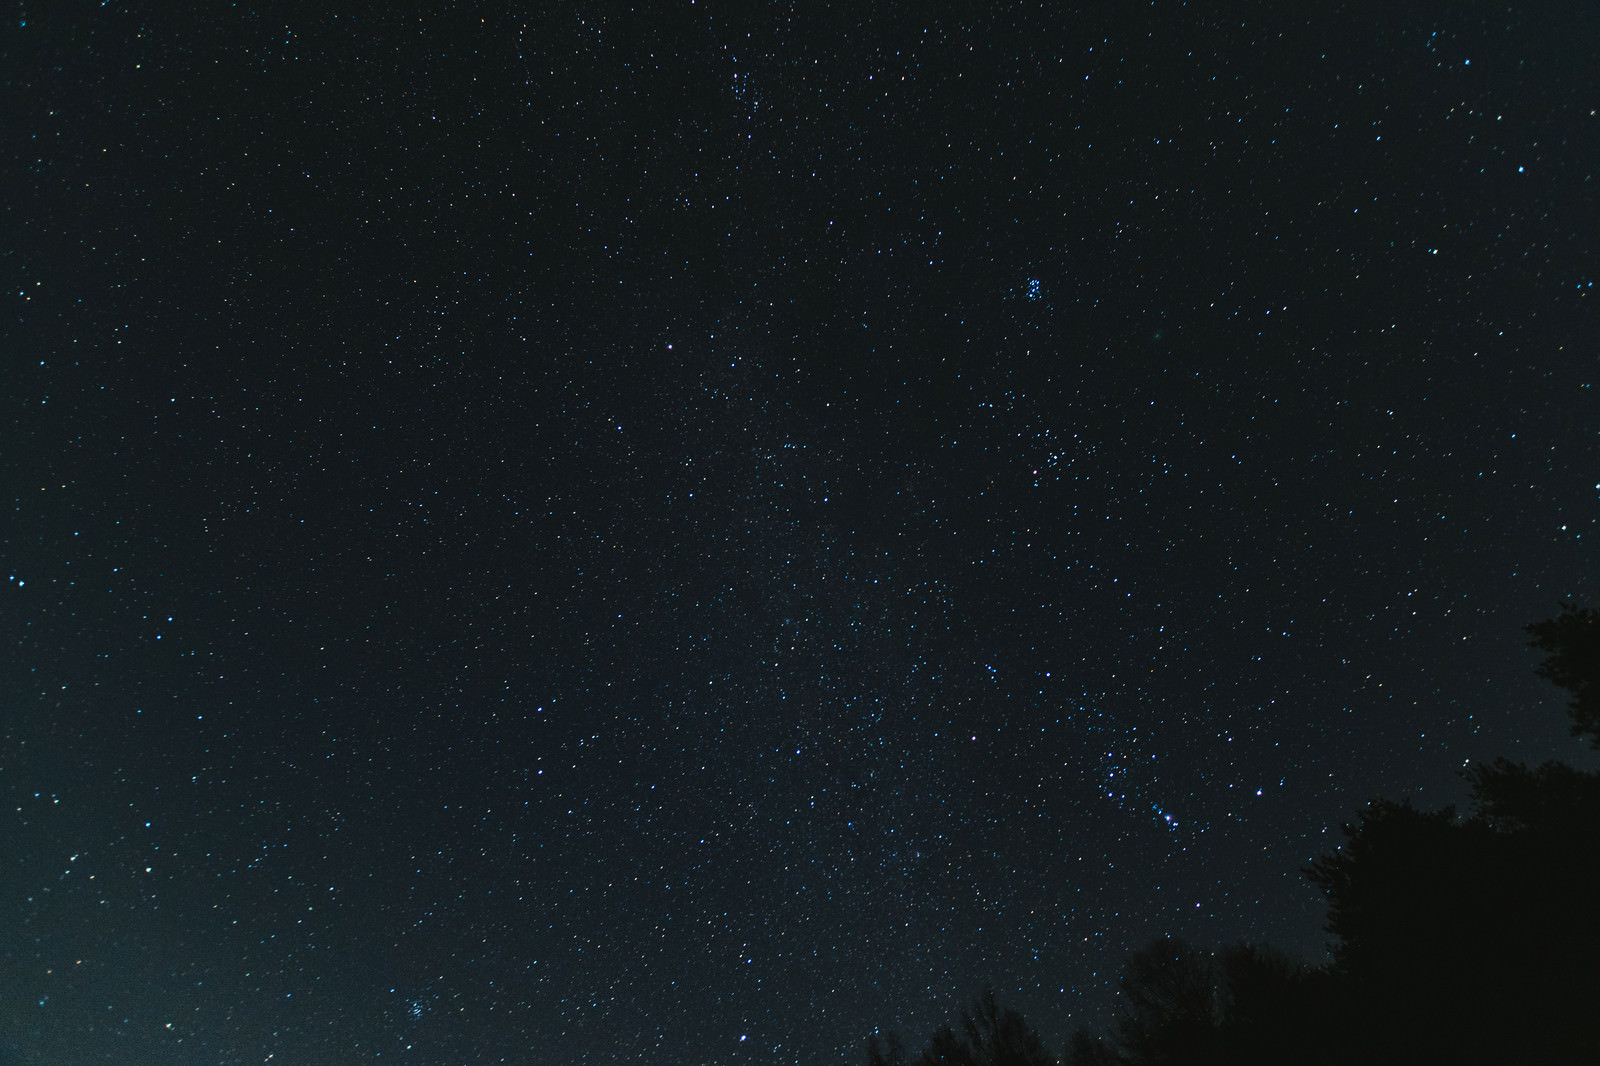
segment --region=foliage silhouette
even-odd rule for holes
[[[1600,998],[1600,916],[1592,902],[1600,871],[1600,776],[1555,762],[1534,768],[1500,759],[1467,772],[1475,813],[1458,819],[1453,810],[1422,812],[1405,803],[1377,802],[1364,811],[1340,852],[1316,860],[1306,872],[1329,900],[1327,929],[1335,938],[1333,970],[1342,1008],[1364,1036],[1356,1051],[1368,1061],[1543,1062],[1600,1062],[1600,1023],[1593,1006]],[[1572,693],[1573,733],[1600,745],[1600,615],[1564,603],[1559,617],[1527,626],[1534,647],[1548,653],[1536,672]]]
[[[1581,771],[1562,763],[1548,762],[1535,769],[1501,758],[1469,770],[1465,775],[1472,788],[1477,814],[1494,828],[1506,832],[1529,832],[1537,835],[1572,834],[1581,839],[1584,833],[1600,824],[1600,775]]]
[[[1116,1039],[1107,1045],[1081,1032],[1074,1040],[1068,1066],[1252,1066],[1292,1062],[1310,1065],[1338,1060],[1327,1054],[1334,1044],[1327,1037],[1325,976],[1275,949],[1263,946],[1233,945],[1217,953],[1202,952],[1180,940],[1164,937],[1133,954],[1121,983],[1125,1004],[1118,1020]]]
[[[1121,1066],[1124,1060],[1104,1039],[1081,1027],[1074,1034],[1070,1042],[1063,1066]]]
[[[1594,827],[1558,814],[1530,825],[1526,817],[1546,818],[1553,803],[1528,793],[1528,787],[1553,781],[1584,792],[1600,787],[1593,779],[1579,784],[1577,771],[1531,771],[1504,763],[1478,777],[1493,789],[1478,805],[1496,814],[1457,820],[1452,811],[1421,812],[1406,804],[1378,803],[1364,813],[1341,852],[1314,862],[1308,874],[1329,898],[1328,930],[1336,936],[1333,967],[1350,1019],[1366,1041],[1355,1049],[1365,1061],[1542,1062],[1600,1062],[1600,1025],[1592,1006],[1600,992],[1595,961],[1600,955],[1600,927],[1591,902],[1600,860]]]
[[[1536,670],[1537,674],[1569,692],[1571,696],[1568,706],[1574,736],[1587,736],[1591,747],[1600,748],[1600,614],[1590,608],[1579,608],[1563,602],[1561,613],[1556,617],[1531,624],[1524,628],[1534,637],[1529,645],[1548,653]]]
[[[1121,985],[1123,1005],[1110,1040],[1079,1029],[1067,1049],[1066,1066],[1334,1066],[1338,1064],[1600,1064],[1600,938],[1600,775],[1553,762],[1535,768],[1501,759],[1465,773],[1472,795],[1472,813],[1418,810],[1408,802],[1374,801],[1345,829],[1345,843],[1304,871],[1326,898],[1332,962],[1310,968],[1273,949],[1241,945],[1207,953],[1176,939],[1159,939],[1130,956]],[[1600,613],[1563,604],[1560,616],[1528,626],[1532,646],[1546,653],[1536,672],[1569,692],[1573,733],[1600,749]],[[964,1017],[961,1035],[945,1027],[913,1066],[1029,1066],[1049,1060],[1020,1016],[998,1010],[989,995]],[[903,1051],[884,1056],[875,1045],[869,1066],[906,1066]]]
[[[1214,960],[1178,938],[1161,938],[1134,953],[1129,959],[1120,985],[1125,1005],[1117,1022],[1117,1043],[1126,1058],[1143,1063],[1212,1062],[1220,1051],[1220,1031],[1223,1019],[1223,997]]]
[[[999,1007],[992,990],[987,990],[962,1014],[960,1033],[945,1025],[933,1035],[926,1049],[908,1066],[1056,1066],[1056,1062],[1020,1013]],[[904,1049],[897,1037],[891,1034],[886,1044],[875,1037],[868,1043],[868,1066],[907,1066]]]
[[[1333,1030],[1328,1010],[1331,992],[1324,972],[1312,968],[1271,946],[1236,945],[1224,950],[1221,961],[1224,1008],[1221,1042],[1226,1061],[1234,1066],[1250,1066],[1294,1062],[1309,1065],[1333,1061],[1328,1055],[1335,1043],[1328,1034]]]

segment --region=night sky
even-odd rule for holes
[[[1162,933],[1210,946],[1249,939],[1323,960],[1322,901],[1300,872],[1374,796],[1458,803],[1464,764],[1495,756],[1594,762],[1566,733],[1561,694],[1536,678],[1522,625],[1600,596],[1596,357],[1600,223],[1600,13],[1589,3],[955,5],[662,0],[648,5],[233,5],[24,0],[0,27],[0,649],[0,1062],[10,1065],[860,1063],[874,1028],[922,1037],[989,984],[1059,1051],[1073,1028],[1109,1023],[1125,955]]]

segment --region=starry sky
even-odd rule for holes
[[[0,913],[0,1060],[3,1064],[854,1064],[875,1028],[920,1037],[989,984],[1058,1050],[1075,1027],[1109,1022],[1122,959],[1156,935],[1271,942],[1320,962],[1323,907],[1300,871],[1373,796],[1459,802],[1463,765],[1494,756],[1583,759],[1520,627],[1597,593],[1596,256],[1600,217],[1600,14],[1588,3],[808,3],[222,5],[20,0],[0,28],[0,366]]]

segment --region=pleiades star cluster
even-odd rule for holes
[[[863,1063],[870,1033],[927,1034],[988,985],[1060,1051],[1075,1028],[1109,1023],[1125,956],[1163,933],[1210,947],[1244,939],[1323,959],[1323,903],[1301,873],[1374,796],[1458,802],[1462,767],[1493,756],[1584,761],[1521,626],[1597,596],[1596,234],[1600,232],[1600,11],[1579,3],[1044,3],[212,4],[24,0],[0,28],[0,914],[0,1064],[221,1066]]]

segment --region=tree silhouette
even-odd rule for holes
[[[1474,799],[1471,817],[1379,800],[1364,811],[1339,850],[1312,863],[1306,874],[1326,895],[1334,963],[1314,970],[1262,949],[1230,948],[1213,957],[1175,941],[1158,941],[1131,957],[1123,983],[1126,1005],[1112,1045],[1080,1032],[1068,1062],[1084,1066],[1230,1063],[1600,1063],[1600,909],[1593,901],[1600,882],[1600,777],[1557,762],[1531,768],[1502,759],[1467,772]],[[1526,627],[1545,656],[1537,672],[1569,692],[1573,732],[1600,748],[1600,613],[1563,604],[1560,616]]]
[[[1056,1062],[1020,1013],[999,1007],[992,990],[987,990],[962,1014],[960,1032],[947,1025],[938,1030],[912,1066],[1056,1066]],[[905,1066],[904,1050],[897,1037],[891,1034],[886,1043],[874,1037],[868,1042],[868,1066]]]
[[[897,1033],[889,1032],[885,1038],[875,1034],[868,1039],[868,1066],[906,1066],[906,1057],[904,1047]]]
[[[1124,1066],[1124,1059],[1102,1038],[1083,1028],[1079,1028],[1074,1034],[1069,1044],[1064,1066]]]
[[[1219,1062],[1223,1001],[1214,960],[1179,938],[1161,938],[1135,952],[1127,962],[1121,986],[1124,1003],[1117,1025],[1117,1043],[1125,1058],[1143,1064]]]
[[[1468,971],[1475,971],[1480,945],[1462,932],[1485,921],[1485,896],[1491,899],[1498,893],[1472,875],[1477,863],[1468,854],[1483,847],[1481,827],[1468,838],[1451,809],[1424,813],[1407,804],[1381,801],[1362,814],[1359,824],[1345,827],[1347,842],[1338,852],[1314,861],[1307,874],[1328,898],[1327,930],[1336,937],[1335,964],[1342,984],[1354,994],[1347,1006],[1351,1030],[1360,1034],[1357,1051],[1370,1061],[1390,1061],[1396,1055],[1446,1054],[1445,1047],[1424,1048],[1432,1021],[1456,1014],[1450,998],[1476,992]],[[1457,1026],[1432,1038],[1452,1043],[1465,1038]]]
[[[1495,828],[1507,832],[1529,832],[1537,835],[1573,834],[1581,839],[1585,831],[1600,824],[1600,775],[1578,770],[1564,763],[1548,762],[1535,769],[1501,758],[1492,763],[1474,767],[1465,775],[1472,788],[1477,814]]]
[[[1278,949],[1267,946],[1237,945],[1224,949],[1220,965],[1224,1003],[1221,1043],[1230,1066],[1252,1066],[1292,1062],[1304,1065],[1337,1061],[1329,1008],[1333,991],[1323,971],[1313,969]]]
[[[1536,669],[1537,675],[1551,681],[1571,694],[1568,706],[1574,736],[1587,736],[1591,747],[1600,748],[1600,612],[1563,603],[1561,613],[1556,617],[1531,624],[1524,628],[1533,636],[1530,646],[1546,652],[1546,657]]]
[[[1421,812],[1406,804],[1378,803],[1364,814],[1339,853],[1316,861],[1308,873],[1329,898],[1328,930],[1336,936],[1335,969],[1351,1031],[1364,1034],[1358,1057],[1371,1062],[1600,1062],[1600,1021],[1593,1007],[1600,995],[1600,924],[1592,902],[1600,855],[1594,825],[1561,818],[1532,829],[1524,819],[1553,807],[1549,801],[1517,794],[1523,786],[1554,780],[1571,786],[1570,775],[1507,767],[1488,777],[1498,792],[1484,803],[1497,816],[1456,819],[1453,811]]]
[[[1159,939],[1130,956],[1121,982],[1123,1006],[1110,1041],[1080,1029],[1067,1048],[1066,1066],[1342,1066],[1346,1064],[1600,1064],[1600,775],[1552,761],[1535,768],[1501,759],[1468,770],[1472,812],[1418,810],[1408,802],[1374,801],[1346,831],[1343,846],[1311,863],[1305,874],[1325,895],[1333,962],[1313,969],[1267,947],[1236,946],[1208,953],[1175,938]],[[1533,646],[1547,653],[1537,672],[1569,692],[1573,733],[1600,749],[1600,613],[1563,604],[1560,616],[1528,626]],[[1024,1022],[986,994],[963,1018],[961,1030],[942,1028],[912,1066],[1034,1066],[1051,1061]],[[868,1066],[908,1066],[902,1050],[873,1043]]]
[[[1324,974],[1266,946],[1234,945],[1215,953],[1201,951],[1177,938],[1161,938],[1131,955],[1121,983],[1124,1002],[1114,1040],[1110,1045],[1082,1031],[1074,1037],[1067,1066],[1258,1066],[1291,1062],[1307,1066],[1337,1062],[1324,1004],[1329,994]]]
[[[1534,768],[1500,759],[1467,772],[1475,806],[1472,817],[1458,819],[1452,809],[1424,813],[1406,803],[1376,802],[1361,817],[1338,852],[1315,861],[1306,872],[1329,900],[1327,928],[1335,939],[1332,977],[1351,1032],[1363,1034],[1359,1055],[1368,1061],[1539,1062],[1600,1062],[1600,910],[1592,903],[1600,872],[1600,777],[1557,762]],[[1571,693],[1572,732],[1600,748],[1600,613],[1563,603],[1559,616],[1527,626],[1532,646],[1547,653],[1536,672]]]

